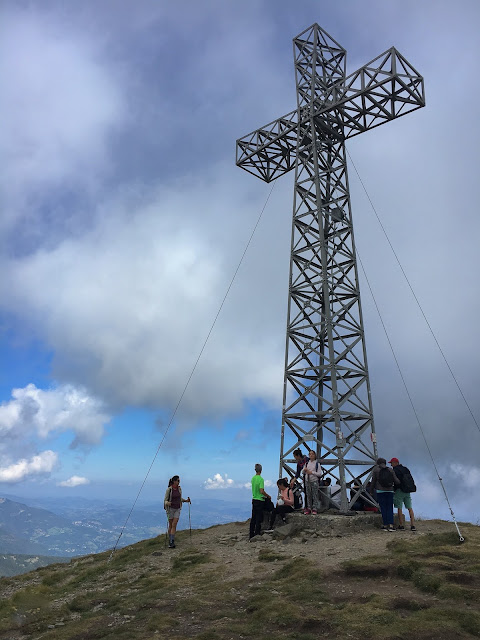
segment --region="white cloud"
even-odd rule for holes
[[[209,477],[204,483],[204,488],[208,490],[224,489],[233,488],[236,486],[233,479],[229,478],[227,474],[222,475],[218,473],[211,478]]]
[[[477,489],[480,484],[480,468],[478,467],[464,465],[460,463],[455,463],[450,465],[451,472],[452,472],[455,478],[464,488],[469,489]]]
[[[55,377],[87,387],[116,407],[136,405],[158,408],[175,405],[210,326],[234,268],[233,260],[213,251],[219,234],[231,234],[230,224],[212,232],[205,231],[206,219],[212,224],[223,215],[223,206],[210,203],[212,185],[198,183],[195,190],[195,206],[189,193],[147,192],[140,196],[127,193],[103,206],[95,229],[81,238],[67,240],[49,252],[45,250],[4,265],[8,290],[0,285],[3,305],[16,314],[35,318],[34,331],[49,344],[55,354],[53,362]],[[252,287],[246,279],[235,283],[236,296],[242,301],[242,309],[226,304],[181,408],[196,417],[215,412],[234,412],[240,409],[245,398],[262,398],[269,403],[279,400],[281,386],[282,342],[266,334],[260,342],[253,338],[257,330],[274,322],[282,327],[281,307],[257,305],[256,300],[262,297],[270,275],[270,267],[258,275],[256,287]],[[192,210],[203,210],[202,219],[192,215]],[[235,239],[237,259],[241,252]],[[177,224],[182,216],[185,224]]]
[[[74,487],[89,484],[90,482],[87,478],[74,475],[68,479],[57,483],[57,486],[66,487]]]
[[[9,483],[17,483],[29,477],[37,476],[50,473],[54,468],[58,461],[58,457],[56,453],[48,449],[29,459],[22,459],[7,466],[0,467],[0,482]]]
[[[32,383],[23,388],[17,388],[12,391],[12,400],[0,404],[0,433],[2,437],[2,446],[0,450],[7,445],[23,444],[26,439],[37,437],[44,439],[61,432],[71,431],[75,436],[70,447],[74,448],[79,445],[94,445],[100,442],[104,432],[104,428],[110,417],[104,410],[102,403],[89,395],[84,391],[71,385],[62,385],[53,389],[43,390],[38,388]]]
[[[204,489],[208,490],[227,489],[240,489],[238,488],[251,489],[251,482],[236,482],[232,479],[228,477],[228,474],[223,474],[217,473],[211,478],[207,478],[207,480],[203,482]],[[272,487],[275,483],[269,480],[264,480],[264,487]]]
[[[188,30],[175,10],[125,9],[114,13],[86,4],[78,11],[9,12],[1,48],[4,134],[2,138],[4,220],[21,220],[1,256],[0,309],[21,337],[34,337],[53,354],[53,375],[118,408],[129,405],[167,410],[177,402],[268,190],[266,186],[233,166],[234,139],[291,109],[295,102],[290,48],[291,25],[313,23],[314,3],[301,10],[284,7],[275,23],[263,19],[269,11],[254,4],[234,10],[214,2],[198,11],[193,2]],[[353,12],[335,8],[324,16],[339,26],[330,33],[349,49],[350,71],[394,43],[426,77],[427,108],[349,142],[349,149],[425,309],[473,407],[478,414],[478,374],[472,344],[480,307],[475,291],[478,268],[475,164],[479,127],[470,105],[479,89],[473,85],[470,103],[445,97],[445,77],[450,84],[450,96],[459,95],[475,72],[479,41],[475,34],[477,8],[455,13],[446,2],[434,13],[415,4],[392,21],[389,6],[369,15],[385,29],[351,30]],[[245,402],[280,409],[281,402],[292,185],[293,175],[279,181],[176,419],[197,426],[206,415],[217,418],[240,411]],[[388,250],[353,170],[350,174],[357,244],[412,389],[434,451],[448,462],[475,457],[478,434],[453,390],[437,378],[446,370],[427,347],[431,341]],[[366,288],[362,287],[363,310],[379,444],[414,467],[425,463],[425,452]],[[104,430],[95,416],[81,428],[54,411],[59,420],[37,420],[39,398],[32,392],[0,411],[0,430],[12,445],[29,432],[43,438],[71,428],[77,445],[98,443]],[[164,49],[199,32],[199,20],[206,29],[202,51],[180,46],[179,75],[173,75]],[[110,145],[118,126],[132,144]],[[436,28],[425,38],[418,37],[434,16]],[[439,137],[442,122],[455,121],[458,125]],[[88,193],[79,205],[72,187]],[[454,35],[467,33],[468,48]],[[258,25],[245,39],[245,24]],[[238,442],[246,438],[247,428],[238,432]]]
[[[5,12],[0,47],[0,74],[2,81],[1,120],[8,123],[1,136],[0,151],[5,169],[2,173],[2,194],[6,212],[13,217],[18,217],[20,211],[16,207],[25,207],[23,212],[28,218],[28,224],[35,224],[35,218],[30,213],[32,191],[46,186],[68,188],[80,180],[85,188],[88,182],[95,183],[98,178],[99,169],[105,165],[107,137],[124,118],[122,98],[110,72],[100,63],[98,53],[88,40],[71,29],[68,33],[62,24],[51,21],[35,10]]]

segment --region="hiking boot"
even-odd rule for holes
[[[381,530],[384,531],[388,531],[388,530],[387,526],[383,525],[382,524]]]
[[[305,514],[303,515],[309,515],[311,513],[310,509],[306,508],[303,513]]]
[[[415,532],[416,531],[417,531],[416,527],[412,525],[410,528],[410,530]]]
[[[396,528],[399,530],[405,530],[405,526],[400,525]]]
[[[267,529],[262,532],[264,533],[273,533],[274,531],[274,529],[272,528],[268,529]]]
[[[169,544],[169,548],[173,548],[172,549],[176,548],[175,544],[174,542],[170,542]]]
[[[317,515],[317,512],[314,508],[311,513],[313,514],[311,515]]]
[[[395,528],[394,525],[390,525],[388,529],[389,532],[395,532]]]

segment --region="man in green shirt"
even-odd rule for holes
[[[250,524],[250,538],[261,533],[261,525],[263,520],[265,504],[265,500],[271,501],[270,495],[265,492],[264,487],[264,481],[261,476],[262,470],[262,465],[257,463],[255,466],[256,475],[253,476],[251,481],[252,491],[252,514]]]

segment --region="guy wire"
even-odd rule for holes
[[[353,167],[378,221],[387,241],[398,264],[408,286],[412,294],[428,328],[447,367],[476,426],[480,433],[480,425],[475,416],[466,398],[448,361],[432,328],[413,288],[393,246],[365,186],[362,180],[354,162],[350,154],[347,149],[348,157]]]
[[[228,296],[240,268],[268,203],[276,183],[273,182],[264,204],[257,219],[243,252],[212,323],[195,362],[186,382],[160,442],[146,474],[114,546],[109,557],[107,562],[111,561],[128,522],[144,487],[158,455],[178,410],[203,353]]]
[[[456,527],[460,542],[464,542],[464,538],[461,533],[452,508],[442,479],[440,475],[434,458],[425,434],[418,414],[408,387],[390,338],[388,332],[368,278],[357,248],[355,247],[357,257],[369,289],[389,345],[403,384],[408,398],[414,413],[419,428],[439,481],[441,486],[455,526]]]

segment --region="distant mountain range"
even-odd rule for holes
[[[34,555],[24,555],[18,554],[6,555],[0,554],[0,577],[8,577],[29,572],[35,569],[49,565],[53,563],[65,563],[70,561],[70,558],[66,558],[50,556]]]
[[[14,575],[16,565],[19,573],[66,558],[100,552],[113,547],[117,542],[132,505],[126,501],[116,501],[92,500],[84,498],[34,498],[35,507],[27,504],[25,498],[9,496],[0,498],[0,575]],[[163,504],[158,502],[152,505],[144,504],[132,512],[118,545],[120,547],[165,533],[167,523]],[[191,510],[191,528],[203,528],[213,525],[249,518],[249,505],[216,500],[199,499],[194,501]],[[188,506],[184,506],[180,524],[182,529],[189,528]]]

